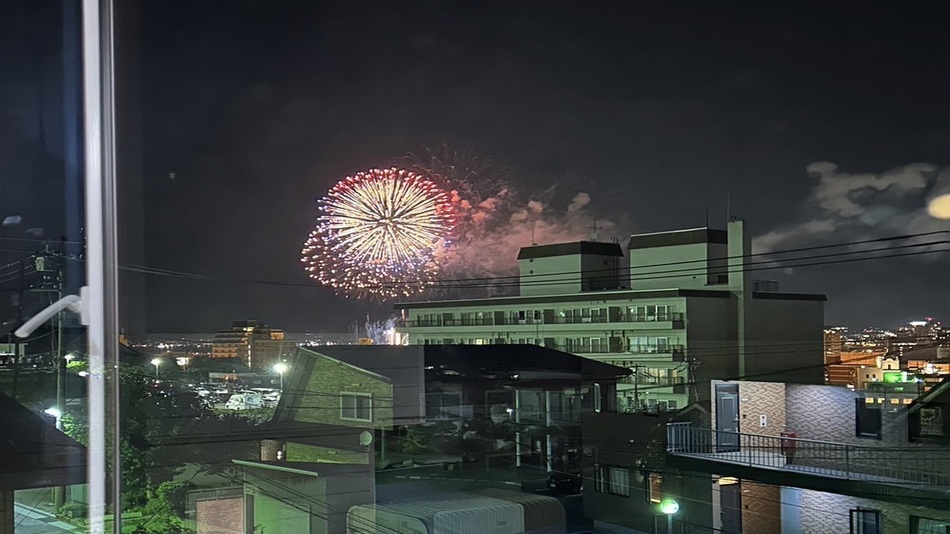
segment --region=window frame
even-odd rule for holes
[[[373,397],[372,393],[358,392],[340,392],[340,419],[346,421],[366,422],[373,423]],[[368,418],[363,418],[359,417],[360,407],[357,401],[352,408],[354,417],[348,417],[346,414],[347,407],[345,403],[348,398],[356,399],[361,398],[366,398],[369,400],[367,408],[368,412]]]
[[[854,415],[855,427],[855,436],[864,439],[882,439],[883,429],[883,408],[876,408],[869,407],[873,405],[866,402],[865,398],[859,397],[855,399],[855,411]],[[862,424],[862,414],[869,415],[873,413],[876,414],[876,432],[866,431],[861,430],[867,425]],[[869,423],[867,420],[865,423]]]
[[[921,533],[920,526],[920,521],[927,521],[945,524],[944,528],[946,533],[950,534],[950,521],[947,521],[921,516],[911,514],[909,518],[910,528],[910,534],[929,534],[926,532]]]
[[[849,510],[849,534],[883,534],[883,522],[882,511],[874,509],[858,507]],[[870,531],[866,526],[868,515],[869,513],[873,524]]]
[[[604,494],[622,497],[630,497],[631,491],[631,486],[630,482],[631,472],[630,468],[617,465],[605,464],[595,464],[594,475],[594,488],[596,492]],[[624,473],[624,476],[618,476],[619,480],[613,480],[615,474]]]

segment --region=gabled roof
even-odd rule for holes
[[[950,377],[946,377],[940,382],[934,386],[927,392],[920,396],[906,407],[908,413],[912,413],[932,402],[942,395],[946,393],[950,392]]]
[[[9,396],[0,393],[0,490],[15,490],[85,483],[86,448],[56,428],[53,423],[34,413]]]
[[[536,345],[505,344],[493,345],[453,345],[384,346],[380,345],[339,345],[320,347],[314,350],[320,353],[361,365],[351,358],[358,357],[364,362],[373,362],[371,369],[385,375],[387,356],[422,351],[425,366],[462,372],[493,374],[515,374],[527,372],[558,374],[575,374],[581,380],[607,380],[627,376],[632,372],[628,369],[600,362],[568,353]]]

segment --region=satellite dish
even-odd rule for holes
[[[359,443],[363,446],[369,446],[373,441],[373,434],[368,431],[362,431],[359,436]]]

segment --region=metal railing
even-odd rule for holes
[[[754,467],[781,469],[803,473],[855,480],[886,482],[897,482],[934,485],[950,485],[950,447],[936,448],[912,447],[863,446],[798,438],[766,436],[693,427],[690,423],[667,423],[667,454],[697,456],[724,462]]]
[[[681,354],[684,350],[684,345],[617,345],[611,346],[607,345],[595,346],[576,344],[546,344],[545,347],[575,354],[600,354],[604,353],[617,354]]]
[[[618,379],[618,384],[633,384],[643,386],[674,386],[686,384],[686,376],[648,376],[641,374],[640,376],[632,375]]]
[[[671,312],[663,315],[644,315],[624,314],[560,317],[562,316],[549,317],[494,317],[448,318],[440,317],[424,319],[400,320],[396,324],[401,327],[433,327],[456,326],[484,326],[566,324],[640,323],[661,322],[673,322],[673,328],[681,328],[684,318],[683,313],[675,313]]]

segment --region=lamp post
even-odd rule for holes
[[[674,499],[664,499],[659,505],[659,510],[667,516],[667,534],[673,534],[673,516],[679,511],[679,505]]]
[[[289,368],[287,364],[282,362],[279,362],[274,365],[273,370],[279,375],[280,383],[280,389],[282,393],[283,387],[283,375]]]
[[[159,358],[155,358],[151,360],[151,364],[155,367],[156,377],[160,376],[159,375],[159,367],[161,363],[161,359]]]

